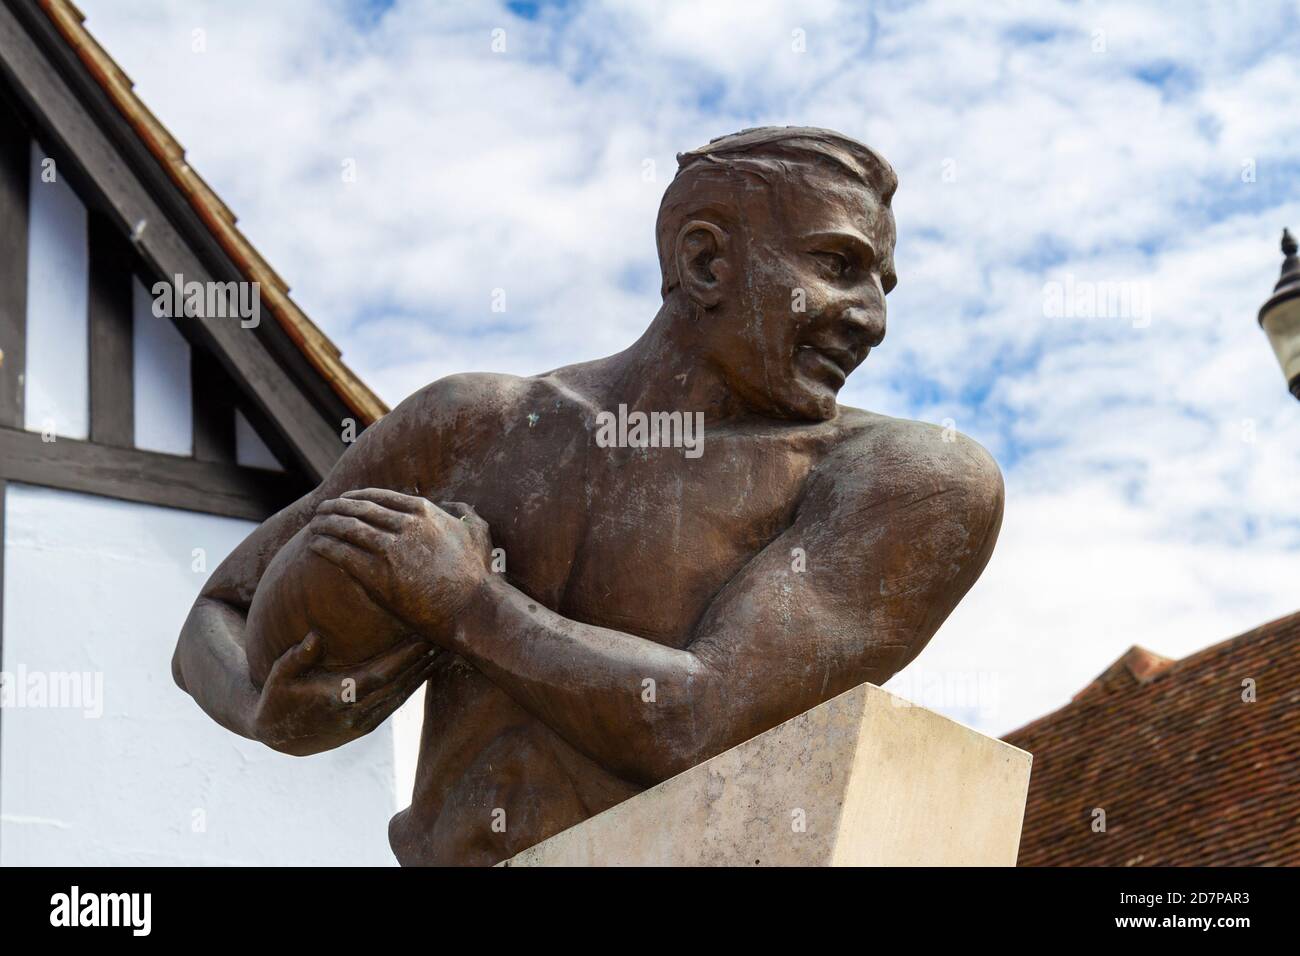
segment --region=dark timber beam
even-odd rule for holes
[[[28,241],[28,201],[31,143],[25,127],[8,103],[0,95],[0,426],[23,427]]]
[[[193,456],[201,461],[234,462],[236,458],[234,387],[215,359],[202,348],[191,348],[192,411],[193,417]]]
[[[134,435],[132,257],[130,246],[101,214],[91,211],[89,218],[89,295],[88,299],[90,431],[91,441],[128,448],[134,446]]]
[[[7,480],[261,522],[308,490],[300,476],[92,443],[63,438],[47,443],[39,433],[0,427],[0,483]]]
[[[132,235],[136,250],[154,275],[169,277],[180,273],[187,281],[241,281],[243,277],[227,258],[212,254],[205,263],[165,213],[161,200],[141,182],[100,125],[123,121],[110,104],[99,111],[99,123],[22,23],[29,22],[33,32],[53,29],[40,10],[9,0],[0,3],[0,70],[28,111],[38,119],[43,131],[42,144],[71,170],[70,180],[81,188],[83,200],[108,212],[123,235]],[[260,336],[231,318],[199,317],[181,320],[220,358],[224,369],[275,429],[286,451],[317,481],[329,471],[344,449],[338,423],[327,420],[275,359]],[[69,76],[83,67],[78,63],[63,66]],[[49,46],[66,46],[56,39]]]

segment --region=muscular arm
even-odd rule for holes
[[[225,728],[250,739],[256,739],[253,722],[260,695],[249,678],[245,650],[244,627],[246,611],[204,593],[196,601],[182,629],[172,660],[172,672],[177,685],[188,693],[211,718]]]
[[[262,739],[255,722],[261,694],[249,679],[245,630],[246,616],[259,581],[279,549],[310,520],[320,502],[357,487],[377,486],[408,491],[417,491],[421,475],[430,475],[436,453],[438,429],[431,419],[441,409],[453,408],[466,386],[459,377],[432,384],[364,432],[317,489],[267,520],[233,551],[205,584],[181,631],[172,661],[173,677],[217,723],[248,738]],[[296,742],[264,740],[273,746],[294,753],[307,753],[343,742],[324,740],[310,745],[303,739]],[[394,657],[372,675],[375,679],[386,676],[406,658]]]
[[[538,604],[499,578],[489,578],[460,618],[453,647],[530,711],[588,755],[626,778],[649,784],[662,780],[864,681],[884,682],[918,653],[984,569],[1000,528],[1003,498],[1001,476],[989,455],[963,438],[954,445],[906,448],[888,471],[895,477],[874,486],[858,477],[872,473],[877,448],[861,447],[833,457],[813,476],[794,524],[760,553],[717,595],[683,650],[667,647],[633,635],[569,620]],[[796,570],[795,548],[806,554],[806,570]],[[940,442],[936,429],[924,441]]]
[[[260,693],[250,680],[245,647],[245,619],[258,582],[276,552],[310,518],[318,492],[313,492],[268,519],[231,553],[205,584],[181,631],[171,665],[176,684],[192,696],[202,709],[220,725],[245,737],[256,739],[253,720]]]

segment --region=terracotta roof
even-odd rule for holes
[[[236,217],[186,160],[184,150],[133,91],[133,83],[83,26],[84,14],[68,0],[39,0],[41,8],[186,198],[231,260],[249,281],[260,282],[262,301],[301,352],[363,424],[370,424],[388,411],[387,406],[341,361],[341,352],[289,297],[287,285],[236,226]]]
[[[1008,742],[1033,754],[1034,761],[1018,864],[1023,865],[1300,865],[1300,616],[1298,612],[1173,663],[1135,646],[1064,707],[1006,736]],[[1105,811],[1105,832],[1094,832],[1095,809]],[[1253,682],[1255,702],[1244,701],[1248,680]]]
[[[1175,661],[1134,645],[1091,683],[1073,697],[1074,701],[1089,700],[1116,690],[1147,682]]]

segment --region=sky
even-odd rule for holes
[[[1294,4],[922,3],[476,3],[202,0],[78,0],[90,29],[128,74],[307,312],[343,350],[345,359],[390,405],[442,375],[471,370],[528,374],[620,351],[636,338],[660,304],[653,220],[679,153],[737,129],[768,124],[826,126],[873,145],[897,169],[898,287],[889,297],[888,336],[841,391],[841,403],[956,427],[988,447],[1003,468],[1008,496],[1000,543],[983,577],[917,660],[886,686],[986,732],[1001,734],[1061,706],[1133,644],[1178,658],[1300,608],[1300,406],[1290,396],[1255,316],[1279,275],[1281,227],[1300,227],[1300,16]]]

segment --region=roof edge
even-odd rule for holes
[[[1300,611],[1295,611],[1264,623],[1226,639],[1222,640],[1180,659],[1164,658],[1136,645],[1115,661],[1103,674],[1120,664],[1136,650],[1168,662],[1149,675],[1145,680],[1134,680],[1133,686],[1143,686],[1164,681],[1181,672],[1196,666],[1205,660],[1223,652],[1236,642],[1245,642],[1272,632],[1278,628],[1300,623]],[[1057,708],[1044,714],[1009,732],[999,735],[999,739],[1010,742],[1011,738],[1021,737],[1077,705],[1087,706],[1105,698],[1100,694],[1083,697],[1087,690],[1094,685],[1095,681],[1087,685],[1068,702]]]
[[[131,80],[84,26],[84,14],[69,0],[38,0],[38,5],[183,196],[210,233],[248,281],[259,283],[261,298],[293,344],[363,425],[370,425],[390,409],[341,359],[341,352],[288,295],[288,286],[236,226],[236,217],[212,189],[186,161],[183,148],[135,93]]]

